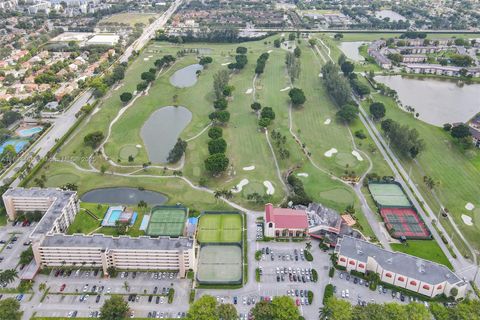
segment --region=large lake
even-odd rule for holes
[[[81,196],[81,200],[85,202],[95,203],[112,204],[135,205],[142,200],[151,205],[159,205],[165,203],[168,198],[161,193],[147,190],[140,190],[136,188],[122,187],[113,187],[111,188],[104,188],[94,189],[85,193],[85,194]]]
[[[354,61],[363,61],[365,60],[363,56],[359,53],[359,47],[368,42],[358,41],[355,41],[351,42],[341,42],[339,46],[341,51],[345,54],[346,57]]]
[[[170,78],[170,83],[175,86],[181,88],[191,87],[192,86],[196,84],[197,80],[197,71],[199,70],[203,70],[203,66],[199,64],[193,64],[176,71]]]
[[[392,89],[396,90],[400,100],[404,106],[408,105],[414,107],[419,114],[419,119],[426,122],[437,126],[441,126],[446,123],[465,122],[480,111],[480,84],[463,84],[459,81],[434,79],[430,78],[419,78],[403,77],[398,76],[376,76],[375,80],[386,85]]]
[[[176,107],[172,106],[167,106],[157,110],[150,116],[141,129],[141,136],[147,151],[149,160],[153,163],[163,163],[167,162],[167,158],[170,151],[174,146],[180,134],[192,119],[192,114],[187,108],[180,106]]]

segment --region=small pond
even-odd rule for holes
[[[170,151],[174,146],[180,134],[190,122],[192,118],[192,113],[186,108],[182,106],[175,107],[173,106],[167,106],[159,109],[152,113],[141,129],[141,136],[147,151],[149,160],[153,163],[163,163],[167,162],[167,158]]]
[[[377,12],[375,12],[375,16],[380,19],[390,18],[389,19],[390,22],[406,21],[407,20],[405,17],[398,13],[391,10],[381,10]]]
[[[339,47],[346,57],[354,61],[363,61],[365,60],[363,56],[359,53],[359,47],[368,42],[356,41],[352,41],[354,42],[341,42]]]
[[[146,190],[140,190],[136,188],[124,187],[112,187],[110,188],[102,188],[90,190],[81,196],[81,201],[93,203],[98,203],[114,205],[114,204],[135,205],[142,200],[151,205],[159,205],[164,203],[169,199],[164,194],[157,192]]]
[[[192,86],[196,84],[197,80],[197,71],[199,70],[203,70],[203,66],[199,64],[193,64],[176,71],[170,78],[170,83],[174,86],[181,88],[191,87]]]
[[[464,84],[459,81],[428,78],[419,78],[396,76],[376,76],[375,80],[386,85],[392,89],[396,90],[399,98],[403,105],[412,106],[419,115],[420,120],[437,126],[441,126],[446,123],[466,122],[472,117],[480,111],[480,84]]]

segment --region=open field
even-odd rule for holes
[[[475,210],[472,212],[465,209],[465,205],[470,202],[477,208],[480,207],[478,196],[480,192],[480,170],[469,160],[478,157],[479,150],[472,150],[465,152],[459,149],[449,134],[442,129],[428,124],[416,119],[412,115],[401,110],[392,99],[375,93],[373,97],[375,101],[383,102],[387,108],[386,118],[391,118],[401,123],[417,129],[421,138],[424,140],[426,147],[415,162],[400,158],[404,167],[411,171],[411,177],[415,182],[434,212],[439,212],[440,206],[435,196],[437,196],[443,206],[449,210],[450,214],[460,229],[473,246],[480,248],[480,239],[477,234],[480,230],[480,216]],[[432,192],[423,181],[423,176],[428,176],[438,182]],[[461,219],[462,214],[473,216],[474,226],[466,226]],[[452,230],[442,218],[441,220],[450,235]],[[462,254],[468,251],[457,241]]]
[[[73,222],[69,227],[66,234],[83,233],[88,234],[101,226],[101,223],[106,212],[109,206],[100,204],[88,203],[82,202],[80,206],[80,212],[76,216]],[[90,215],[92,214],[98,218],[96,219]],[[91,214],[88,214],[86,210],[90,211]]]
[[[112,23],[116,23],[127,24],[133,27],[135,24],[140,23],[145,25],[149,25],[149,19],[158,17],[158,14],[154,13],[118,13],[102,19],[98,24]]]
[[[433,240],[409,240],[404,244],[391,244],[392,250],[405,253],[442,264],[453,270],[453,268],[451,264],[437,243]]]
[[[200,216],[198,228],[198,240],[200,243],[217,242],[215,243],[224,242],[230,243],[235,242],[240,242],[242,235],[242,218],[240,214],[232,213],[216,214],[218,213],[206,213]]]

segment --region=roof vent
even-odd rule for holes
[[[393,260],[392,258],[388,258],[387,261],[388,264],[392,264]]]
[[[416,264],[418,269],[418,272],[421,273],[425,273],[425,265],[422,261],[418,260],[417,260]]]

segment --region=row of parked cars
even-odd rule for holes
[[[276,278],[277,282],[284,281],[287,279],[291,282],[301,282],[305,283],[306,282],[313,281],[313,274],[311,268],[302,268],[282,267],[276,267]],[[262,275],[262,270],[260,267],[260,272]]]
[[[184,318],[186,317],[186,313],[184,312],[179,312],[175,314],[176,313],[162,312],[153,311],[148,313],[147,318],[167,319],[178,318]]]

